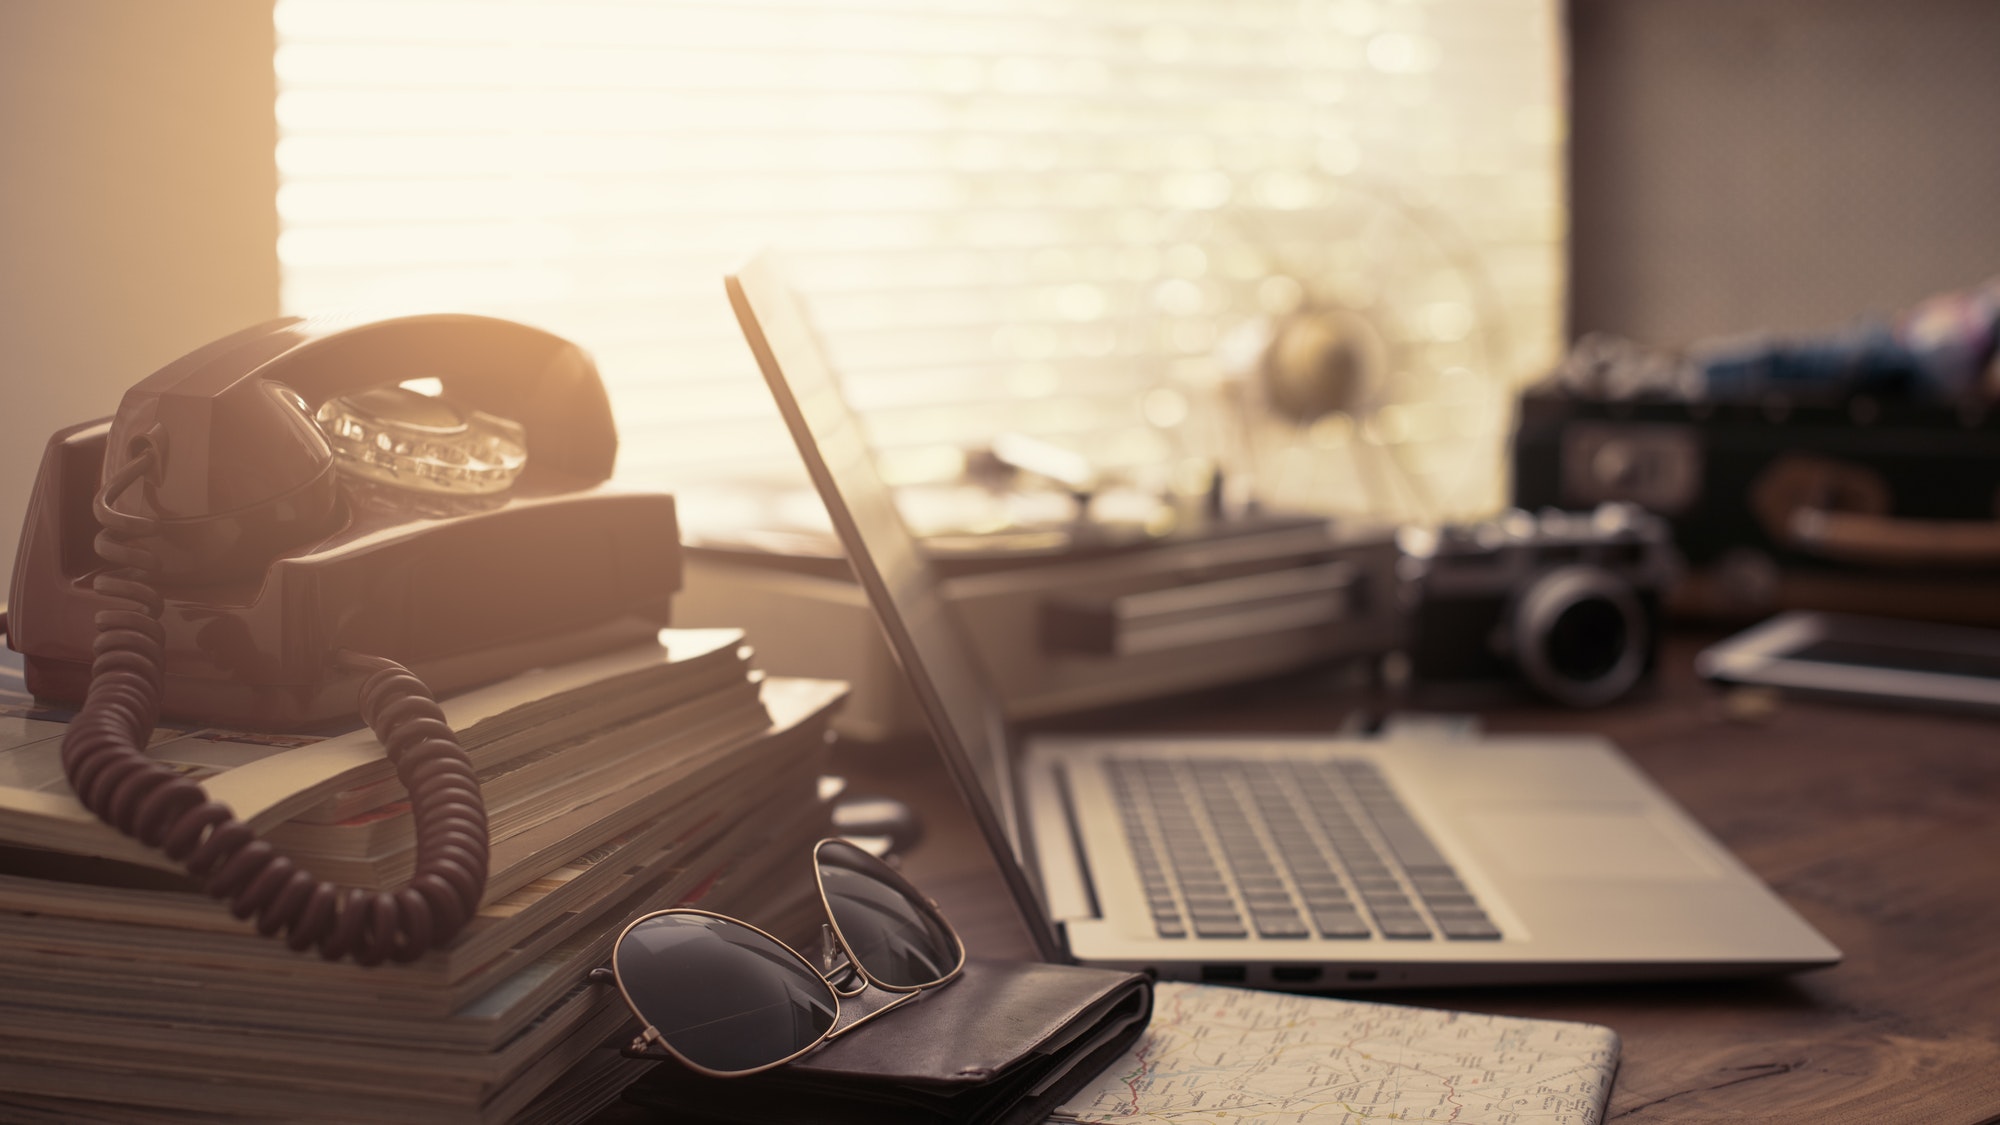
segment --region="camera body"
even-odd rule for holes
[[[1651,673],[1656,660],[1662,599],[1679,566],[1668,526],[1663,520],[1630,504],[1607,504],[1586,512],[1513,510],[1489,520],[1437,529],[1408,528],[1401,535],[1403,577],[1416,600],[1409,639],[1410,673],[1419,690],[1493,688],[1523,684],[1553,701],[1575,707],[1596,707],[1623,697]]]

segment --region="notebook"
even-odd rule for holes
[[[1042,733],[1020,738],[945,597],[938,576],[900,517],[801,303],[768,255],[725,280],[739,322],[943,758],[1044,958],[1150,972],[1160,979],[1310,990],[1710,977],[1772,973],[1836,963],[1839,953],[1603,739],[1585,736],[1477,737],[1414,733],[1378,737]]]
[[[1160,982],[1149,1027],[1129,1051],[1051,1114],[1049,1121],[1103,1125],[1155,1125],[1160,1122],[1324,1122],[1328,1125],[1357,1125],[1380,1120],[1457,1122],[1463,1125],[1595,1125],[1604,1118],[1620,1056],[1620,1037],[1608,1027],[1585,1023],[1468,1013],[1177,982]]]

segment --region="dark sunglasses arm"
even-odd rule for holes
[[[622,1048],[621,1052],[625,1057],[661,1061],[670,1060],[674,1058],[657,1040],[657,1032],[648,1024]],[[588,983],[601,986],[611,986],[617,983],[615,971],[606,965],[589,971],[586,977]]]

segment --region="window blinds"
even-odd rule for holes
[[[722,295],[721,276],[762,248],[779,251],[804,295],[892,479],[914,481],[957,472],[963,448],[1015,429],[1086,451],[1106,468],[1213,452],[1211,415],[1232,325],[1256,308],[1261,251],[1346,245],[1389,219],[1430,221],[1349,265],[1378,277],[1420,257],[1478,273],[1486,302],[1429,294],[1420,278],[1399,293],[1450,340],[1470,318],[1503,347],[1464,359],[1482,378],[1517,379],[1551,360],[1557,343],[1561,245],[1559,72],[1552,0],[628,0],[277,0],[281,261],[286,311],[475,311],[527,321],[577,340],[599,360],[620,428],[619,478],[651,487],[790,476],[795,460]],[[1367,213],[1331,206],[1333,198],[1373,200]]]

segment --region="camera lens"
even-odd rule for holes
[[[1570,681],[1596,681],[1613,671],[1629,642],[1625,619],[1616,606],[1604,599],[1586,598],[1561,610],[1549,627],[1546,647],[1549,665],[1556,674]]]
[[[1570,706],[1589,707],[1609,703],[1631,690],[1643,672],[1649,639],[1646,618],[1630,585],[1604,570],[1589,566],[1571,566],[1554,569],[1535,581],[1521,596],[1512,623],[1514,658],[1524,678],[1545,696]]]

